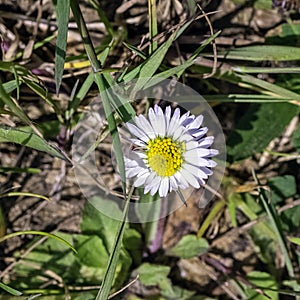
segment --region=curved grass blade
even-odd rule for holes
[[[69,248],[75,253],[77,253],[76,249],[68,242],[62,238],[56,235],[49,233],[40,231],[26,230],[24,231],[20,231],[9,234],[4,236],[0,238],[0,243],[8,239],[21,235],[27,235],[25,234],[33,235],[37,235],[46,236],[50,238],[52,238],[64,244]]]
[[[49,202],[51,200],[48,197],[41,195],[33,193],[25,192],[8,192],[10,193],[0,194],[0,198],[7,197],[21,196],[34,197],[40,198]]]
[[[62,77],[64,69],[64,65],[66,54],[67,39],[68,27],[70,8],[70,0],[55,0],[54,3],[56,12],[58,27],[58,32],[55,53],[55,73],[56,91],[57,95],[59,93],[59,89],[62,81]]]

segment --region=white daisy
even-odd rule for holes
[[[210,148],[214,140],[214,136],[205,136],[208,130],[208,127],[201,127],[203,119],[202,115],[196,117],[188,112],[181,116],[179,108],[176,108],[172,116],[170,105],[166,109],[164,113],[159,105],[155,105],[153,110],[150,107],[147,120],[143,115],[136,116],[131,123],[125,123],[128,129],[134,138],[130,139],[133,144],[133,149],[125,159],[126,178],[134,178],[133,186],[138,187],[144,186],[144,194],[149,193],[153,195],[158,192],[160,197],[165,197],[169,192],[187,188],[189,186],[196,188],[200,188],[212,173],[211,168],[215,167],[216,163],[210,158],[218,154],[218,151]]]

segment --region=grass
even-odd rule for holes
[[[247,35],[242,26],[233,26],[228,15],[219,18],[219,7],[200,7],[191,2],[173,4],[169,7],[151,0],[140,6],[107,8],[94,1],[76,1],[55,1],[50,9],[55,13],[54,27],[42,30],[47,21],[44,7],[36,3],[36,14],[25,16],[19,35],[13,30],[18,25],[3,17],[3,28],[16,35],[14,41],[8,33],[3,39],[3,59],[0,63],[1,74],[0,91],[0,184],[0,239],[3,270],[0,275],[3,300],[23,296],[30,300],[44,295],[48,299],[145,299],[212,299],[220,292],[224,299],[286,299],[291,296],[299,299],[299,233],[300,221],[298,180],[299,136],[299,113],[298,62],[300,54],[298,49],[299,25],[296,21],[298,13],[292,10],[281,17],[281,22],[264,29],[251,28],[256,41],[239,48],[231,39],[230,47],[222,44],[222,39],[238,38],[241,33]],[[157,220],[168,203],[129,187],[125,177],[123,132],[125,123],[157,102],[164,106],[164,95],[195,106],[198,97],[177,97],[174,82],[191,86],[207,100],[219,119],[226,137],[227,156],[226,169],[220,189],[212,192],[216,196],[200,208],[203,198],[200,190],[191,195],[185,206],[163,219]],[[73,228],[65,228],[61,217],[63,202],[81,211]],[[28,38],[34,42],[28,60],[23,57],[29,21],[39,33]],[[151,91],[165,82],[169,83],[160,98],[140,96],[140,92]],[[84,116],[90,110],[97,119],[97,124],[80,127]],[[236,6],[232,0],[233,12],[246,17],[247,3]],[[76,173],[78,167],[85,175],[77,176],[82,192],[70,178],[72,170]],[[153,215],[153,222],[129,222],[133,214],[137,219]],[[131,211],[135,200],[151,210]],[[274,13],[268,1],[262,2],[262,13]],[[55,207],[51,221],[46,224],[47,209]],[[22,220],[27,215],[26,228],[19,229],[18,219]],[[72,212],[67,209],[65,219],[73,225]],[[83,186],[97,186],[91,193],[86,195]],[[81,163],[92,158],[93,169]],[[114,219],[102,212],[107,211],[120,217]],[[216,171],[215,180],[220,183],[222,174]],[[90,145],[88,138],[91,131],[95,138]],[[75,144],[76,132],[83,142]],[[39,207],[44,200],[50,203]],[[18,4],[8,3],[12,9]],[[8,9],[1,5],[1,12]],[[91,29],[94,21],[97,29]],[[99,97],[101,102],[92,102]]]

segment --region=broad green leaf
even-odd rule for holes
[[[100,212],[97,208],[97,202],[98,204],[100,199],[98,195],[97,197],[92,198],[85,204],[82,217],[82,221],[80,225],[81,231],[84,234],[88,235],[95,234],[101,237],[108,252],[110,252],[112,249],[119,222],[118,221],[107,216]],[[109,201],[105,204],[107,209],[109,209],[107,206],[110,205],[112,210],[120,211],[116,203],[110,202]]]
[[[293,46],[297,46],[299,45],[300,25],[298,22],[287,22],[278,26],[274,32],[276,34],[269,36],[269,34],[266,38],[266,43],[270,45],[278,45]]]
[[[268,186],[271,188],[272,194],[271,192],[272,202],[276,204],[281,201],[283,201],[290,197],[294,196],[296,193],[296,181],[294,176],[290,175],[286,175],[282,176],[278,176],[270,178],[268,182]]]
[[[125,249],[129,252],[133,260],[135,265],[139,265],[141,263],[142,259],[143,252],[144,246],[143,240],[141,234],[136,230],[132,228],[127,228],[125,232],[124,231],[123,245]]]
[[[62,77],[64,69],[64,65],[66,54],[67,38],[68,28],[70,9],[70,0],[55,0],[54,3],[56,12],[58,31],[56,44],[55,55],[55,74],[56,92],[58,95],[60,86],[62,81]]]
[[[14,296],[18,296],[22,295],[22,292],[19,291],[1,282],[0,283],[0,288],[1,288],[7,292]]]
[[[251,104],[250,108],[242,117],[239,121],[234,131],[229,134],[227,143],[228,149],[227,147],[228,162],[234,162],[244,159],[261,151],[268,145],[270,141],[279,136],[295,115],[299,112],[299,108],[293,105],[286,103],[272,103],[268,104]]]
[[[144,285],[148,286],[155,285],[159,285],[162,281],[166,279],[171,269],[169,266],[152,264],[148,263],[143,263],[137,270],[137,271],[139,275],[139,279]]]
[[[172,256],[176,256],[181,258],[188,259],[205,253],[208,251],[209,245],[207,241],[203,238],[198,239],[196,235],[188,234],[190,235],[183,236],[183,238],[173,247],[169,250],[167,252],[168,255]]]
[[[286,46],[270,45],[260,45],[258,46],[247,46],[234,49],[223,52],[218,53],[218,57],[221,58],[231,59],[235,60],[260,61],[268,60],[273,61],[285,61],[300,60],[300,51],[299,47]],[[213,55],[208,55],[206,56],[210,57]]]
[[[65,159],[65,156],[58,150],[52,146],[42,138],[36,134],[32,132],[23,131],[23,130],[15,128],[12,128],[0,126],[0,142],[8,142],[20,144],[40,151],[45,152],[53,156],[57,157],[61,159]]]
[[[79,244],[76,248],[77,248],[78,257],[81,263],[82,263],[90,267],[92,267],[99,268],[103,270],[103,275],[108,259],[108,254],[106,249],[103,243],[102,239],[95,235],[91,235],[93,236],[88,236],[86,237],[82,240],[78,240]]]

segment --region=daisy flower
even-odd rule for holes
[[[166,107],[165,112],[156,104],[153,109],[149,108],[148,119],[142,115],[136,116],[132,122],[127,122],[126,125],[133,138],[129,139],[133,145],[133,149],[125,159],[125,168],[127,178],[134,178],[133,185],[136,187],[144,187],[144,194],[150,192],[151,195],[158,193],[160,197],[165,197],[169,192],[183,190],[190,186],[196,188],[200,188],[212,173],[211,168],[215,167],[216,163],[210,158],[218,154],[218,151],[210,148],[214,140],[214,136],[206,136],[208,129],[207,127],[202,127],[203,118],[202,114],[196,117],[188,112],[180,116],[180,111],[177,107],[171,117],[171,106]]]

